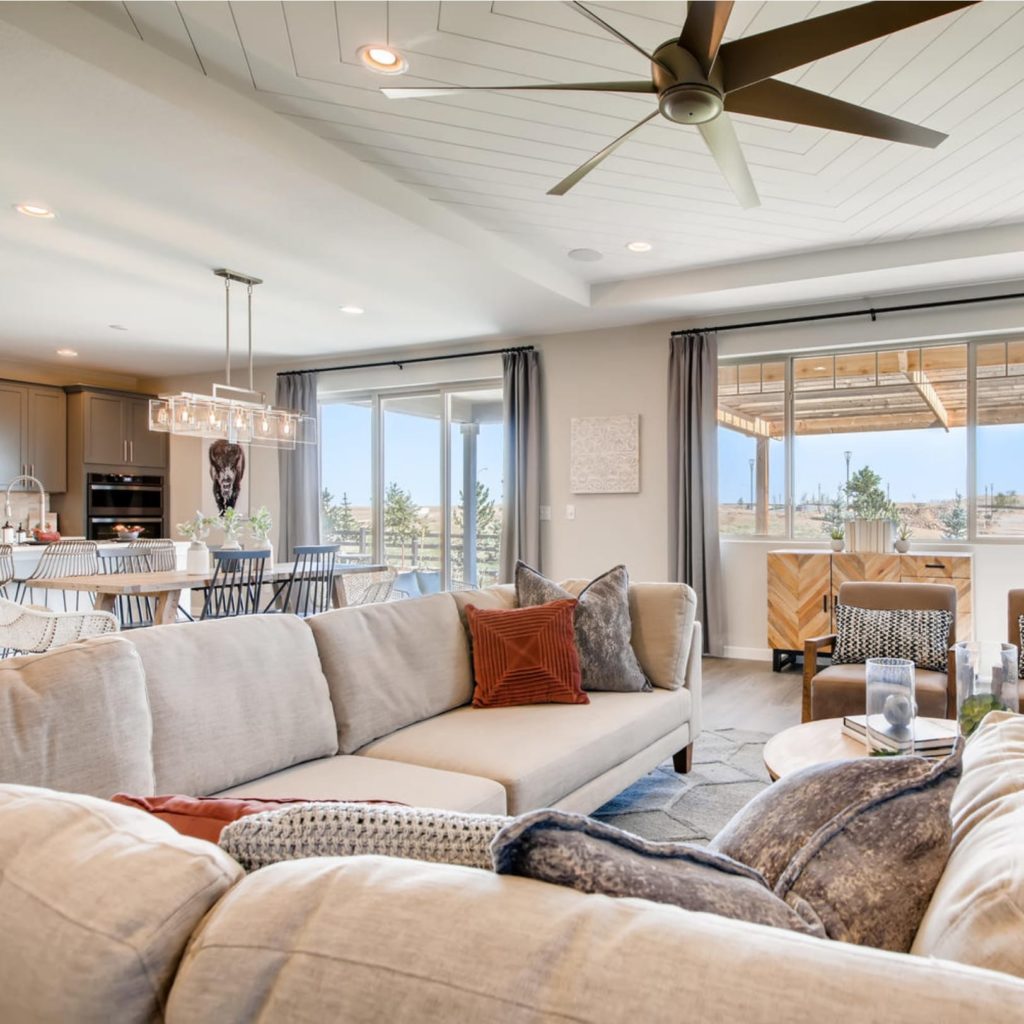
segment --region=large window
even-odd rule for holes
[[[502,392],[500,382],[484,381],[470,384],[372,392],[321,395],[322,535],[328,541],[340,543],[345,560],[388,565],[396,571],[396,588],[411,596],[455,588],[485,586],[498,581],[503,469]]]
[[[964,540],[979,537],[1024,536],[1024,469],[1018,455],[1024,445],[1024,342],[978,342],[793,355],[773,360],[722,362],[719,368],[719,441],[720,525],[722,533],[813,539],[827,538],[833,526],[851,516],[892,517],[912,530],[915,540]]]

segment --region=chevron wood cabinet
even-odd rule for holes
[[[773,668],[778,671],[802,652],[805,639],[834,632],[833,611],[841,584],[847,581],[867,581],[951,584],[957,588],[957,639],[971,639],[973,634],[973,556],[967,553],[921,553],[895,554],[839,552],[824,552],[820,550],[775,550],[767,555],[768,643],[773,652]]]

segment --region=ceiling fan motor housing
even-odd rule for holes
[[[660,112],[669,120],[685,124],[700,124],[713,120],[721,114],[724,108],[724,97],[721,88],[721,76],[713,69],[709,80],[696,59],[674,39],[666,42],[655,51],[652,66],[652,78],[658,92]]]

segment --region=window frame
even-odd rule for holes
[[[350,401],[369,401],[371,414],[372,557],[376,564],[386,564],[384,537],[384,492],[386,487],[384,468],[385,453],[384,440],[383,403],[390,398],[441,396],[440,434],[441,538],[440,558],[441,566],[441,590],[447,592],[451,583],[451,471],[449,446],[451,423],[451,395],[473,390],[504,390],[504,378],[494,376],[457,381],[379,388],[332,389],[317,395],[318,416],[322,419],[321,412],[324,405]],[[319,455],[321,475],[323,471],[324,436],[321,430]]]
[[[796,400],[799,394],[794,387],[794,367],[797,359],[833,357],[833,382],[835,378],[835,358],[857,351],[879,354],[913,349],[924,350],[965,345],[967,350],[966,409],[966,451],[963,493],[968,515],[968,536],[960,540],[942,540],[928,543],[936,545],[987,545],[1024,544],[1024,536],[979,534],[977,527],[978,502],[977,467],[978,419],[977,355],[979,346],[1001,342],[1005,344],[1023,340],[1016,333],[972,338],[946,338],[839,347],[809,348],[780,353],[771,352],[733,357],[719,357],[718,366],[736,366],[785,361],[784,415],[785,515],[785,533],[753,534],[721,534],[722,538],[734,542],[792,541],[797,540],[801,543],[815,543],[805,538],[794,538],[795,435],[794,430]],[[728,429],[715,423],[717,429]]]

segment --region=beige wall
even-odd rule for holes
[[[98,387],[106,387],[123,390],[137,390],[140,384],[137,377],[108,371],[77,367],[73,360],[63,364],[39,364],[0,358],[0,378],[31,383],[61,386],[76,384],[86,384]]]

